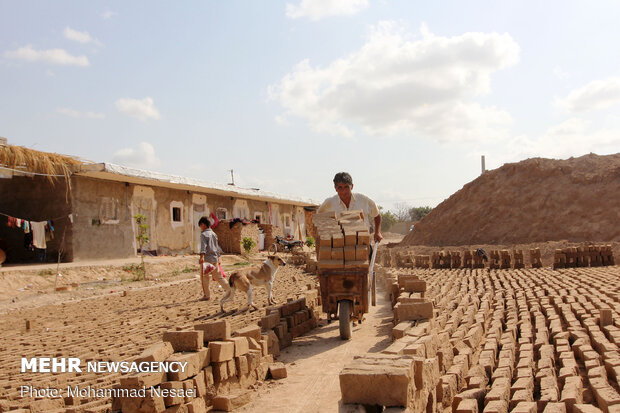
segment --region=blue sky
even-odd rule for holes
[[[356,189],[390,209],[397,203],[434,206],[480,174],[480,155],[485,155],[488,169],[536,156],[562,158],[590,153],[605,154],[620,152],[620,54],[618,21],[620,4],[614,1],[453,1],[291,0],[287,1],[113,2],[60,2],[0,1],[0,132],[11,144],[223,183],[230,182],[230,169],[234,169],[236,184],[320,200],[335,193],[330,179],[341,169],[352,173]]]

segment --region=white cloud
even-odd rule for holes
[[[85,67],[91,65],[87,57],[83,55],[79,56],[74,56],[62,49],[35,50],[31,45],[27,45],[16,50],[4,52],[4,57],[11,59],[18,59],[33,62],[37,62],[39,61],[51,64],[62,65],[71,65]]]
[[[369,3],[368,0],[302,0],[298,5],[286,3],[286,16],[293,19],[304,17],[314,20],[318,20],[326,17],[342,15],[353,15],[368,7]]]
[[[117,109],[122,113],[129,116],[137,118],[144,121],[150,118],[156,120],[160,118],[160,114],[155,106],[152,97],[147,97],[140,100],[139,99],[125,98],[118,99],[115,103]]]
[[[64,37],[70,40],[76,41],[80,43],[88,43],[93,41],[92,37],[90,36],[88,32],[82,32],[72,29],[69,27],[65,27],[64,31],[63,32]]]
[[[88,112],[83,112],[70,108],[66,107],[57,108],[57,113],[67,116],[76,118],[99,119],[104,119],[106,114],[101,113],[86,111]]]
[[[614,105],[620,102],[620,77],[613,77],[606,79],[593,81],[580,88],[571,91],[566,98],[556,100],[557,105],[565,108],[571,113],[578,113],[593,110],[605,109]]]
[[[104,11],[106,12],[101,13],[101,17],[106,20],[109,19],[114,16],[118,14],[118,13],[108,10]]]
[[[486,107],[474,102],[472,98],[490,93],[490,77],[493,72],[517,63],[519,58],[519,47],[509,34],[468,32],[456,37],[442,37],[434,35],[423,25],[421,29],[422,39],[414,41],[395,24],[383,21],[372,30],[367,41],[361,49],[333,62],[324,68],[312,67],[307,59],[299,63],[276,84],[269,87],[270,98],[279,102],[285,109],[285,116],[293,115],[306,119],[318,131],[347,136],[353,136],[352,126],[360,126],[368,133],[378,135],[390,135],[398,132],[415,133],[441,141],[480,140],[505,134],[504,128],[512,121],[509,113],[494,107]]]
[[[113,154],[113,162],[123,165],[137,168],[146,169],[154,168],[158,167],[161,163],[155,152],[154,148],[149,142],[140,142],[137,146],[133,147],[120,149]]]

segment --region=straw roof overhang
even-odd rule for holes
[[[306,207],[314,207],[318,205],[314,200],[252,189],[247,189],[229,185],[218,184],[191,178],[164,174],[107,163],[95,163],[97,164],[82,165],[75,175],[113,181],[130,183],[139,185],[163,187],[172,189],[183,190],[206,194],[211,194],[246,199]]]
[[[5,144],[0,144],[0,167],[6,168],[14,172],[28,174],[36,174],[46,176],[49,180],[53,182],[59,178],[65,178],[69,186],[70,184],[70,175],[81,166],[84,162],[70,156],[53,153],[39,151],[24,147]]]

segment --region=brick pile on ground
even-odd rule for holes
[[[259,228],[261,228],[265,235],[264,245],[264,249],[267,250],[273,245],[277,236],[283,237],[284,235],[282,227],[275,226],[271,224],[258,224]]]
[[[243,248],[241,243],[243,238],[248,237],[255,241],[256,246],[250,251],[255,253],[258,252],[259,235],[260,233],[258,224],[254,223],[250,223],[244,224],[240,222],[235,222],[231,228],[230,223],[232,222],[228,220],[220,221],[218,226],[213,229],[217,235],[220,246],[225,253],[240,254],[245,251]]]
[[[620,228],[617,224],[618,218],[615,212],[620,204],[620,153],[612,155],[600,156],[592,154],[566,160],[535,158],[504,165],[497,169],[486,172],[468,184],[441,203],[422,219],[402,241],[401,245],[452,246],[484,244],[521,244],[561,240],[576,242],[592,241],[601,242],[620,241]]]
[[[370,236],[368,229],[364,222],[362,211],[346,211],[338,213],[332,212],[316,214],[313,218],[314,232],[316,236],[316,250],[319,270],[326,269],[326,270],[348,268],[368,268],[368,263]]]
[[[0,316],[3,332],[0,342],[0,411],[23,409],[40,412],[66,411],[101,412],[111,410],[111,400],[103,398],[55,399],[45,398],[38,400],[28,395],[22,397],[19,392],[20,385],[30,385],[37,388],[76,386],[103,389],[119,385],[120,373],[59,373],[55,374],[21,373],[19,367],[21,357],[79,357],[84,363],[88,360],[115,361],[133,361],[144,351],[155,344],[161,343],[164,332],[178,330],[193,330],[195,325],[219,317],[219,299],[222,295],[214,284],[213,301],[203,302],[196,300],[203,295],[198,281],[194,279],[175,282],[169,285],[157,285],[147,288],[114,293],[73,302],[16,310]],[[304,295],[309,303],[318,295],[314,287],[317,277],[305,273],[299,268],[287,266],[280,269],[274,287],[274,297],[280,302],[286,302],[288,297],[293,297],[293,302]],[[233,332],[247,326],[259,323],[264,315],[264,310],[226,316]],[[254,292],[255,301],[259,306],[267,301],[265,288],[257,288]],[[247,304],[245,295],[238,295],[235,300],[237,307],[242,308]]]
[[[343,374],[354,371],[367,388],[379,383],[389,383],[390,389],[383,392],[375,391],[346,398],[351,403],[390,406],[407,406],[413,411],[466,413],[481,412],[506,413],[539,412],[548,413],[615,412],[620,408],[620,285],[617,266],[590,268],[579,267],[563,269],[393,269],[381,270],[387,292],[395,302],[412,288],[405,289],[406,281],[416,277],[427,282],[423,297],[435,303],[434,318],[401,321],[393,327],[394,342],[380,354],[362,357],[343,370]]]

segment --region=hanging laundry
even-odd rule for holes
[[[7,218],[7,226],[9,227],[13,227],[13,228],[17,227],[17,218],[16,218],[9,216]]]
[[[22,226],[23,231],[24,229],[24,233],[30,233],[30,222],[26,220],[24,220]]]
[[[18,218],[16,218],[16,226],[17,228],[21,228],[22,226],[23,220]]]
[[[46,249],[46,238],[45,227],[48,221],[34,222],[33,220],[30,224],[32,230],[33,236],[33,244],[35,248]]]

